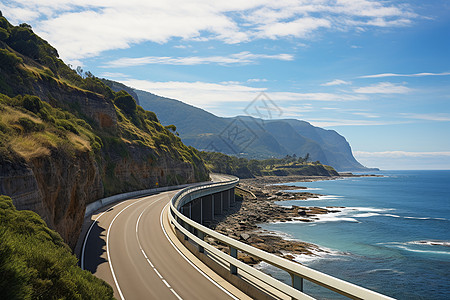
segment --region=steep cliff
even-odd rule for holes
[[[185,146],[175,134],[160,124],[155,114],[140,107],[132,96],[124,91],[115,92],[90,73],[80,75],[62,62],[58,57],[57,51],[34,33],[29,25],[12,26],[4,17],[0,17],[0,92],[0,193],[10,196],[18,209],[29,209],[35,211],[46,221],[50,228],[57,230],[71,247],[75,245],[81,226],[86,205],[102,197],[124,192],[174,184],[207,180],[209,175],[195,148]]]

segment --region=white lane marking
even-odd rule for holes
[[[171,292],[180,300],[184,300],[175,292],[176,291],[172,289],[174,288],[170,288]]]
[[[155,272],[161,280],[162,279],[163,279],[162,275],[160,274],[156,268],[153,268]]]
[[[107,253],[108,261],[113,278],[116,286],[119,292],[119,294],[122,300],[124,300],[125,299],[117,281],[114,271],[111,258],[110,259],[109,242],[109,238],[110,230],[116,218],[124,211],[129,207],[146,199],[147,197],[146,198],[142,198],[142,199],[132,203],[127,206],[123,209],[114,217],[109,226],[107,232],[107,237],[106,241]]]
[[[240,300],[239,299],[217,283],[205,273],[201,270],[186,257],[175,245],[171,240],[168,235],[163,225],[163,214],[165,210],[166,210],[168,205],[170,205],[170,201],[163,209],[161,212],[160,217],[160,225],[166,238],[177,252],[195,269],[212,283],[232,298],[236,300]]]
[[[162,278],[163,283],[170,289],[171,287],[164,278],[163,280]]]
[[[179,300],[183,300],[163,277],[152,263],[148,257],[147,259],[147,256],[141,245],[138,234],[138,230],[140,222],[140,220],[143,214],[148,208],[160,200],[156,200],[150,204],[142,211],[137,220],[136,227],[136,238],[140,249],[147,261],[150,265],[154,271],[162,281],[169,289]]]

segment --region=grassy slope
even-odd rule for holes
[[[27,160],[36,157],[49,155],[52,148],[57,148],[62,149],[69,155],[74,155],[78,152],[92,151],[101,147],[101,140],[93,132],[91,126],[81,119],[77,118],[72,114],[53,107],[34,96],[17,96],[13,98],[0,94],[0,155],[14,157],[14,155],[18,155]]]
[[[43,124],[45,128],[43,133],[32,133],[20,131],[18,120],[13,118],[3,123],[6,128],[15,129],[12,139],[7,139],[11,149],[18,152],[21,156],[45,154],[51,146],[56,145],[48,141],[54,139],[54,129],[46,130],[54,125],[60,129],[60,133],[65,129],[70,131],[71,123],[77,128],[80,123],[83,130],[70,133],[62,133],[69,142],[72,148],[81,148],[80,142],[86,151],[95,151],[99,162],[106,163],[104,178],[105,196],[121,192],[124,187],[114,182],[112,174],[115,166],[109,165],[112,160],[111,156],[118,154],[122,157],[128,157],[130,147],[140,148],[149,153],[158,165],[158,157],[170,158],[177,161],[190,163],[194,167],[196,180],[206,180],[208,176],[202,161],[194,148],[185,146],[175,134],[160,124],[155,114],[140,107],[130,95],[124,91],[114,92],[96,77],[89,73],[83,77],[63,63],[58,57],[57,50],[33,33],[28,25],[12,26],[4,17],[0,17],[0,42],[0,92],[12,98],[18,95],[33,94],[36,85],[44,85],[55,90],[69,90],[77,93],[94,94],[111,103],[116,111],[118,122],[116,130],[106,130],[98,127],[96,123],[84,115],[77,106],[62,99],[45,99],[60,111],[52,111],[50,105],[44,104],[44,110],[51,111],[49,116],[46,120],[43,115],[36,111],[37,116],[26,117],[36,123]],[[16,110],[20,108],[20,99],[12,101]],[[14,109],[0,112],[4,115],[13,115]],[[61,119],[61,113],[69,115],[67,122]],[[37,143],[39,151],[29,152]],[[4,105],[8,104],[8,97],[2,96]],[[11,130],[3,130],[3,134],[11,134]],[[61,126],[61,122],[65,122],[67,126]],[[62,144],[57,142],[56,147]]]
[[[93,276],[90,272],[81,270],[77,265],[77,258],[71,252],[58,233],[49,229],[44,222],[36,213],[29,211],[17,211],[9,197],[0,196],[0,295],[5,299],[113,299],[113,291],[111,287],[101,280]]]

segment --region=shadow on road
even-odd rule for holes
[[[98,266],[108,261],[102,257],[102,254],[106,252],[106,241],[101,237],[105,237],[106,230],[98,225],[97,221],[93,226],[90,233],[87,241],[84,259],[85,259],[84,264],[85,269],[93,273],[97,271]]]

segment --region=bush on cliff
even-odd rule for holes
[[[48,228],[45,223],[36,213],[29,211],[17,211],[9,197],[0,196],[0,294],[3,299],[113,299],[113,290],[108,284],[92,275],[90,272],[81,270],[77,265],[77,258],[71,252],[58,233]]]

